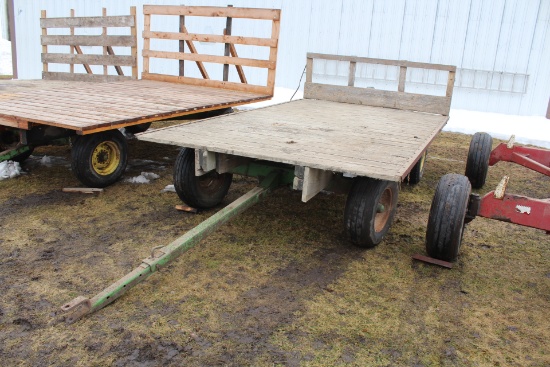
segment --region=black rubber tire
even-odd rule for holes
[[[426,250],[428,255],[434,258],[446,261],[455,261],[458,255],[462,240],[465,223],[465,218],[468,207],[469,198],[471,191],[471,185],[467,177],[457,174],[447,174],[442,177],[439,182],[431,205],[426,234]]]
[[[232,181],[232,174],[228,173],[220,174],[214,171],[208,173],[202,176],[195,176],[195,151],[192,149],[184,148],[179,152],[174,165],[174,184],[176,192],[181,200],[190,206],[199,209],[208,209],[216,206],[221,203],[228,191]]]
[[[379,244],[391,226],[396,210],[399,190],[397,182],[386,181],[363,177],[355,178],[347,198],[344,216],[344,227],[352,243],[360,247],[371,248]],[[386,203],[384,212],[379,212],[379,203]]]
[[[147,123],[146,123],[135,125],[125,127],[125,130],[133,134],[141,133],[146,131],[150,128],[151,124],[151,122]]]
[[[79,136],[73,141],[71,155],[72,160],[71,165],[73,171],[77,178],[85,185],[89,187],[96,187],[100,188],[108,186],[119,180],[125,170],[127,163],[127,142],[122,133],[118,130],[111,130],[89,135]],[[92,162],[93,155],[95,150],[99,145],[104,143],[113,148],[114,158],[118,162],[113,171],[105,174],[97,171]]]
[[[491,154],[492,144],[492,138],[488,133],[479,132],[474,134],[471,140],[468,155],[466,166],[465,175],[470,181],[472,187],[476,189],[482,188],[485,183],[488,171],[490,154]]]
[[[409,184],[410,185],[414,185],[418,184],[421,180],[423,175],[424,169],[427,156],[427,151],[425,151],[420,158],[416,163],[405,180],[405,182]]]

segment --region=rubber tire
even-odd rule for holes
[[[344,216],[344,226],[348,236],[352,243],[358,246],[366,248],[370,248],[374,247],[380,243],[392,224],[396,210],[398,198],[398,184],[395,182],[379,180],[364,177],[355,178],[347,198]],[[375,219],[379,202],[387,188],[391,193],[391,201],[389,217],[387,218],[384,226],[377,231],[375,227]]]
[[[195,176],[195,153],[194,149],[183,148],[179,153],[174,164],[174,174],[173,174],[175,190],[181,200],[190,206],[199,209],[209,209],[218,205],[226,195],[232,182],[232,173],[219,174],[214,171],[208,173],[202,176]],[[215,184],[205,187],[201,186],[201,182],[206,182],[210,180]]]
[[[465,174],[470,181],[472,187],[476,189],[482,188],[485,183],[488,171],[490,154],[491,154],[492,144],[492,137],[486,133],[479,132],[474,134],[471,140],[468,155],[466,166]]]
[[[85,185],[89,187],[94,187],[101,188],[106,187],[118,181],[126,169],[127,161],[127,153],[128,149],[127,142],[123,134],[117,129],[81,136],[79,136],[73,141],[71,155],[72,160],[71,163],[72,170],[78,179]],[[110,141],[116,144],[120,152],[120,160],[119,164],[114,172],[108,175],[101,175],[94,170],[92,164],[92,154],[98,145],[106,141]]]
[[[151,122],[147,122],[149,123],[146,123],[135,125],[125,127],[125,130],[130,133],[134,134],[141,133],[146,131],[150,128],[151,124]]]
[[[465,223],[465,219],[471,190],[471,185],[467,177],[457,174],[447,174],[442,177],[438,183],[432,202],[429,215],[426,236],[426,250],[429,256],[438,259],[450,262],[455,261],[458,255],[461,246]]]
[[[410,185],[415,185],[419,183],[421,181],[423,174],[427,157],[427,151],[425,151],[420,158],[416,163],[405,180],[405,182],[409,184]]]

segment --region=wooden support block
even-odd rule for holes
[[[83,193],[90,194],[102,192],[105,190],[102,188],[91,188],[81,187],[77,187],[75,188],[63,188],[62,190],[63,192],[74,193]]]
[[[238,156],[228,154],[216,153],[216,171],[220,174],[230,172],[234,168],[249,163],[252,159],[246,157]]]
[[[181,205],[176,205],[175,208],[176,210],[191,213],[198,213],[198,211],[197,209],[186,205],[180,204]]]
[[[216,153],[204,150],[195,149],[195,172],[196,176],[201,176],[207,173],[216,169]]]
[[[446,261],[440,260],[434,258],[419,254],[416,254],[411,257],[415,260],[421,261],[427,263],[436,265],[450,269],[452,269],[454,264]]]
[[[317,194],[328,186],[332,177],[333,173],[330,171],[321,170],[308,167],[305,167],[303,183],[302,196],[302,201],[307,202]]]
[[[296,190],[302,190],[303,188],[303,184],[305,168],[304,166],[295,166],[295,170],[294,174],[295,176],[293,182],[293,189]]]

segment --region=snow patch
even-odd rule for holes
[[[40,163],[43,165],[50,167],[52,164],[52,158],[45,155],[41,158]]]
[[[11,42],[4,39],[0,38],[0,75],[12,75],[13,72],[12,67],[11,43]]]
[[[16,177],[20,175],[22,171],[19,162],[9,161],[2,161],[4,162],[0,162],[0,181],[2,180]]]
[[[162,188],[161,192],[176,192],[174,185],[168,185],[163,189]]]
[[[148,184],[153,180],[160,178],[160,176],[154,173],[150,172],[141,172],[140,176],[133,177],[126,180],[127,182],[139,184]]]

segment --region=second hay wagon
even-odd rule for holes
[[[193,207],[206,209],[218,206],[228,191],[233,174],[260,178],[259,186],[250,191],[168,245],[154,248],[149,256],[135,269],[92,298],[79,297],[61,307],[63,312],[68,312],[67,321],[73,322],[108,305],[134,286],[197,244],[202,239],[231,218],[259,201],[270,192],[283,185],[302,191],[302,201],[306,202],[323,190],[348,192],[345,214],[345,228],[352,242],[363,247],[373,247],[380,243],[390,227],[396,211],[400,182],[418,183],[422,175],[428,146],[447,122],[454,81],[455,66],[309,53],[307,57],[305,99],[146,132],[138,135],[139,140],[182,146],[174,167],[174,184],[180,198]],[[380,90],[355,86],[357,64],[372,64],[398,68],[397,91]],[[447,72],[444,94],[439,96],[405,92],[405,84],[408,70],[417,68]],[[333,61],[347,63],[349,72],[346,85],[327,84],[314,81],[314,61]]]

